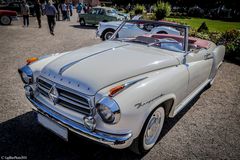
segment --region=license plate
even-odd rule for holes
[[[68,141],[68,130],[62,126],[51,120],[45,117],[40,114],[38,114],[37,117],[39,123],[48,129],[53,132],[60,137],[67,141]]]

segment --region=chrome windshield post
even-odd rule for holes
[[[184,29],[184,50],[187,55],[188,52],[188,38],[189,30],[189,26],[186,26]]]
[[[186,56],[187,56],[189,52],[188,51],[188,43],[189,35],[188,37],[189,31],[189,26],[185,26],[184,31],[184,51],[185,53],[183,59],[183,64],[186,64]]]
[[[123,21],[118,27],[114,33],[109,40],[111,40],[115,39],[120,29],[125,25],[126,21]]]

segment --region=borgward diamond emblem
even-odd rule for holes
[[[54,83],[53,85],[49,91],[48,95],[49,95],[50,100],[54,103],[54,106],[57,102],[59,97],[59,94],[56,88],[56,86]]]

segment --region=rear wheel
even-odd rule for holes
[[[8,16],[1,16],[0,19],[0,23],[4,25],[10,25],[11,23],[11,18]]]
[[[86,24],[84,19],[82,17],[79,21],[81,26],[85,26]]]

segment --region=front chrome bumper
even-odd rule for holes
[[[118,134],[114,134],[108,133],[101,131],[96,130],[92,132],[83,126],[83,125],[69,119],[52,110],[40,102],[36,99],[28,97],[27,97],[30,102],[34,105],[33,110],[38,113],[54,121],[60,125],[63,126],[69,130],[79,135],[87,138],[100,143],[104,144],[113,148],[120,149],[126,148],[126,147],[130,146],[132,142],[131,137],[132,137],[132,133]]]

